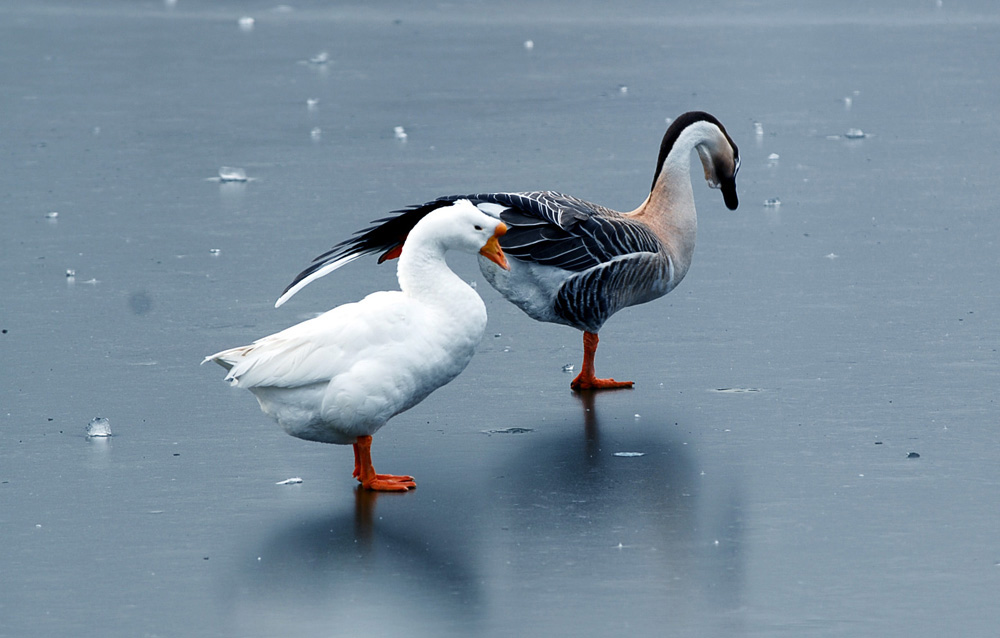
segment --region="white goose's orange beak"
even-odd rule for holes
[[[498,238],[507,232],[507,226],[501,222],[496,228],[493,236],[487,242],[480,251],[479,253],[505,270],[510,270],[506,257],[499,244]]]

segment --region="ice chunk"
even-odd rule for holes
[[[317,142],[321,140],[322,134],[322,130],[318,127],[314,127],[310,132],[310,136],[313,142]]]
[[[768,156],[768,160],[771,162],[776,162],[780,159],[780,155],[776,153],[772,153]]]
[[[221,249],[217,248],[211,248],[210,250],[210,254],[214,256],[218,256],[221,252]]]
[[[86,433],[88,437],[110,437],[112,434],[109,419],[102,417],[96,417],[90,421],[86,428]]]
[[[620,452],[615,452],[613,455],[616,457],[628,458],[641,457],[646,454],[643,452],[630,452],[622,451]]]
[[[308,98],[306,101],[307,109],[310,111],[317,111],[320,100],[316,98]]]
[[[247,182],[248,180],[245,169],[236,167],[223,166],[219,170],[219,176],[218,178],[220,182]]]
[[[754,122],[754,131],[756,136],[763,136],[764,132],[763,127],[761,122]]]
[[[299,484],[303,483],[303,479],[298,477],[294,477],[275,483],[278,485],[288,485]]]
[[[395,126],[394,129],[394,135],[397,140],[403,141],[407,140],[408,136],[403,126]]]
[[[850,110],[852,106],[853,102],[853,98],[850,96],[845,96],[843,99],[844,107],[845,105],[845,110]]]
[[[534,43],[531,39],[524,41],[523,45],[526,50],[532,50],[534,47]]]
[[[309,64],[318,65],[318,66],[327,64],[329,61],[329,52],[323,51],[308,60]]]
[[[620,94],[624,95],[628,93],[628,87],[625,85],[619,85],[618,89]]]
[[[56,221],[58,218],[59,214],[60,213],[52,211],[54,212],[50,212],[45,215],[46,219],[50,220],[51,221]]]
[[[868,136],[861,129],[855,128],[851,128],[843,135],[847,139],[862,139]]]
[[[484,433],[489,434],[520,434],[529,433],[534,430],[530,428],[518,427],[509,427],[502,429],[493,429],[481,431]]]
[[[65,274],[67,278],[75,278],[77,272],[73,269],[67,269]]]
[[[255,25],[255,18],[247,16],[239,17],[238,23],[239,29],[245,32],[248,32],[252,31]]]
[[[566,364],[562,366],[562,371],[568,373],[573,372],[575,368],[576,367],[572,364]]]
[[[770,198],[764,201],[763,205],[766,207],[775,208],[780,207],[781,204],[780,199],[775,197],[776,198]]]

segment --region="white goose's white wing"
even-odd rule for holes
[[[381,362],[390,365],[398,350],[405,347],[402,342],[421,310],[420,306],[398,291],[384,291],[371,294],[359,302],[342,305],[319,316],[258,340],[252,344],[223,351],[207,357],[206,361],[212,360],[230,369],[226,379],[234,385],[248,388],[261,387],[294,388],[328,381],[345,372],[360,361]]]

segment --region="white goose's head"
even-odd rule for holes
[[[479,253],[505,270],[509,270],[509,266],[497,239],[507,232],[507,227],[503,222],[482,212],[467,199],[460,199],[449,205],[441,207],[429,213],[418,222],[408,236],[403,248],[405,254],[408,245],[428,242],[437,244],[444,251],[453,249],[471,253]]]
[[[703,166],[706,180],[711,188],[721,189],[727,209],[734,210],[738,207],[738,199],[736,187],[736,176],[740,166],[740,159],[738,147],[718,119],[706,112],[695,111],[685,113],[674,120],[668,128],[661,143],[660,152],[654,180],[654,188],[662,170],[673,154],[681,154],[685,160],[693,147],[697,150]]]

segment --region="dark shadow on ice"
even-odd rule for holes
[[[722,468],[704,468],[672,418],[634,420],[632,413],[602,423],[599,394],[580,393],[582,431],[564,426],[557,431],[540,424],[515,457],[504,460],[508,481],[502,517],[519,536],[507,559],[516,575],[514,581],[538,588],[538,597],[554,591],[575,591],[574,600],[563,605],[567,628],[583,629],[597,617],[611,628],[615,620],[653,628],[658,623],[678,623],[682,617],[699,624],[712,617],[713,631],[733,632],[740,621],[732,612],[741,608],[743,574],[741,502],[735,480]],[[615,592],[630,592],[628,597],[615,596]],[[511,592],[516,599],[525,592]]]
[[[229,594],[237,621],[252,635],[292,635],[305,628],[296,623],[302,618],[310,618],[309,627],[323,635],[363,635],[395,629],[398,635],[435,635],[444,621],[475,629],[483,606],[479,578],[472,570],[457,540],[449,536],[447,525],[425,530],[420,520],[406,520],[405,512],[393,512],[393,520],[385,520],[375,514],[378,499],[391,500],[403,495],[378,493],[356,488],[353,511],[284,523],[274,529],[260,548],[253,549],[255,561],[239,571]]]

